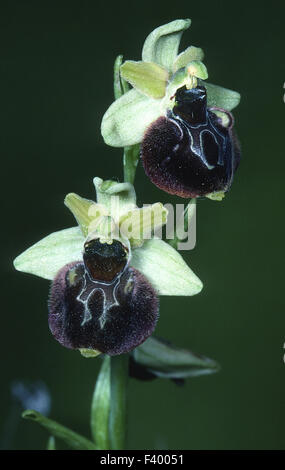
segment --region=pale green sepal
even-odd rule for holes
[[[201,281],[191,270],[177,251],[168,244],[159,239],[152,239],[145,242],[141,248],[133,250],[132,257],[130,264],[144,274],[155,289],[159,295],[166,295],[189,296],[197,294],[200,292],[203,286]]]
[[[22,418],[30,420],[36,422],[50,432],[53,436],[58,438],[74,449],[79,450],[98,450],[97,446],[92,442],[84,437],[64,426],[46,417],[40,413],[34,410],[27,410],[22,413]]]
[[[166,86],[168,79],[168,71],[164,68],[155,63],[139,61],[140,62],[132,61],[127,61],[120,67],[122,78],[129,82],[136,89],[146,95],[155,99],[162,98],[165,94]]]
[[[109,435],[109,421],[110,409],[111,387],[111,376],[110,365],[111,359],[109,356],[105,356],[102,363],[97,379],[93,395],[91,410],[91,431],[94,441],[100,450],[105,450],[110,448]]]
[[[123,147],[133,145],[141,142],[146,129],[152,122],[165,113],[165,110],[160,100],[155,100],[144,95],[135,89],[132,89],[115,101],[111,105],[103,116],[101,127],[101,133],[106,144],[115,147]]]
[[[194,46],[191,46],[178,55],[174,62],[172,70],[174,73],[179,69],[185,67],[190,62],[194,60],[203,61],[204,57],[204,53],[202,49],[199,48]]]
[[[146,62],[154,62],[164,67],[168,70],[171,70],[174,61],[177,55],[180,42],[183,31],[189,28],[191,23],[190,19],[181,20],[176,20],[157,28],[149,34],[145,41],[142,52],[142,60]]]
[[[132,352],[133,359],[140,365],[144,367],[158,377],[177,379],[184,379],[214,373],[219,370],[219,366],[215,361],[204,356],[198,355],[186,349],[179,348],[165,340],[158,339],[154,337],[150,337],[141,345]]]
[[[124,183],[119,183],[111,180],[103,181],[100,177],[95,177],[93,181],[96,190],[97,198],[98,203],[104,205],[107,209],[109,213],[116,222],[119,221],[120,217],[127,212],[132,209],[136,208],[136,195],[134,187],[131,183],[126,182]]]
[[[207,93],[207,107],[219,107],[224,109],[230,111],[236,107],[239,103],[241,98],[238,92],[205,82],[200,79],[200,84],[206,87]]]
[[[52,280],[60,269],[67,264],[74,261],[81,261],[84,241],[84,238],[79,226],[67,229],[66,229],[52,233],[29,248],[20,255],[14,260],[14,265],[17,270],[35,275],[47,279]]]
[[[83,198],[78,195],[74,193],[69,193],[65,198],[64,203],[70,210],[73,214],[77,222],[81,229],[84,236],[87,236],[90,230],[90,226],[94,227],[96,223],[102,216],[107,215],[106,210],[103,205],[97,204],[93,201]]]

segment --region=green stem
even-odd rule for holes
[[[184,228],[184,231],[187,233],[193,216],[195,215],[195,210],[197,202],[196,199],[190,199],[190,200],[184,212],[184,217],[181,223]],[[176,230],[175,235],[173,240],[167,240],[168,244],[172,246],[173,248],[177,249],[178,243],[183,240],[178,236],[177,231],[177,227]]]
[[[124,170],[124,181],[133,184],[134,182],[137,164],[138,163],[140,147],[139,145],[132,145],[124,148],[123,160]],[[114,96],[116,100],[129,91],[130,88],[128,84],[123,78],[120,73],[120,68],[122,64],[123,60],[123,56],[119,55],[116,59],[114,65]]]
[[[122,355],[116,356],[110,358],[110,385],[109,408],[109,439],[111,450],[117,450],[124,449],[126,440],[126,427],[127,389],[129,361],[127,353]],[[124,182],[134,183],[136,168],[139,156],[139,145],[129,146],[124,148],[123,164],[124,168]],[[120,76],[120,67],[124,57],[121,55],[116,58],[114,66],[114,91],[115,99],[118,99],[129,90],[129,84]],[[101,391],[97,393],[100,395]],[[94,430],[94,422],[93,427]]]
[[[123,163],[124,167],[124,181],[133,184],[134,182],[136,170],[139,158],[140,146],[141,145],[136,145],[132,146],[126,147],[124,149]]]
[[[125,448],[126,436],[126,423],[127,393],[128,371],[128,363],[129,359],[127,354],[111,357],[111,396],[110,411],[109,426],[110,444],[112,450],[121,450]]]
[[[108,450],[110,446],[109,437],[109,425],[110,403],[110,357],[106,356],[103,360],[101,368],[96,381],[91,408],[91,430],[93,439],[95,443],[100,450]]]

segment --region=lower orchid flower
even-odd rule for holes
[[[14,260],[14,264],[17,270],[33,274],[52,281],[48,305],[49,313],[49,327],[56,340],[65,347],[79,350],[85,357],[94,357],[101,353],[116,355],[131,351],[145,341],[154,331],[159,315],[158,295],[195,295],[202,289],[202,283],[186,264],[180,254],[166,242],[154,236],[156,230],[167,222],[167,210],[160,202],[141,208],[136,207],[136,195],[132,184],[104,181],[95,177],[94,182],[97,194],[97,202],[90,201],[72,193],[66,196],[65,203],[77,220],[78,226],[52,233],[28,249]]]

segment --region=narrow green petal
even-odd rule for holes
[[[204,54],[203,50],[199,48],[194,46],[189,46],[186,50],[179,54],[174,62],[173,67],[173,69],[172,69],[174,73],[179,69],[184,67],[190,62],[194,60],[203,61],[204,55]]]
[[[133,89],[128,92],[112,103],[104,115],[101,126],[101,133],[106,144],[115,147],[123,147],[133,145],[141,142],[145,131],[149,124],[163,114],[163,108],[160,100],[156,100],[152,98],[147,97],[135,89]]]
[[[159,239],[152,239],[145,242],[142,247],[133,251],[131,262],[130,264],[144,274],[156,290],[159,295],[166,295],[189,296],[194,295],[200,292],[203,286],[201,281],[191,270],[177,251],[168,244]]]
[[[86,199],[74,193],[69,193],[65,198],[64,202],[65,204],[73,214],[77,222],[81,229],[84,236],[87,236],[90,230],[90,227],[95,227],[96,223],[102,216],[107,215],[106,210],[103,205],[98,204],[93,201]]]
[[[186,19],[184,20],[176,20],[155,29],[146,39],[143,47],[142,56],[143,61],[148,62],[154,62],[164,67],[169,70],[171,70],[174,61],[177,55],[180,42],[183,31],[189,28],[191,23],[191,19]]]
[[[219,107],[224,109],[230,111],[236,107],[239,103],[241,98],[238,92],[205,82],[200,79],[200,84],[206,87],[207,93],[207,102],[209,107]]]
[[[132,210],[125,214],[120,220],[119,224],[121,233],[130,240],[131,247],[133,248],[141,246],[145,240],[151,239],[151,235],[160,228],[167,222],[167,218],[168,210],[164,207],[162,203],[154,203],[154,204]]]
[[[84,238],[79,226],[52,233],[29,248],[20,255],[14,260],[14,265],[17,270],[28,273],[33,274],[46,279],[52,280],[60,269],[65,265],[71,262],[81,260]]]
[[[127,81],[135,88],[142,93],[152,98],[158,99],[163,97],[165,94],[166,86],[168,78],[168,74],[167,70],[157,64],[151,62],[133,61],[126,61],[121,67],[121,76]]]

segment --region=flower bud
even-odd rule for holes
[[[147,128],[142,144],[142,159],[145,171],[153,183],[161,189],[171,194],[186,198],[194,198],[228,191],[232,183],[234,174],[239,162],[240,154],[237,140],[233,133],[233,116],[227,111],[220,108],[208,108],[206,87],[200,86],[189,89],[184,86],[176,91],[175,102],[172,110],[168,110],[167,115],[160,117]]]
[[[102,243],[97,239],[85,242],[83,258],[84,262],[75,262],[67,264],[57,274],[52,284],[49,301],[49,327],[56,340],[67,348],[85,350],[93,350],[112,355],[126,353],[140,344],[153,333],[158,317],[158,299],[155,291],[146,278],[136,269],[127,266],[128,254],[126,249],[121,242],[115,240],[111,243]]]

